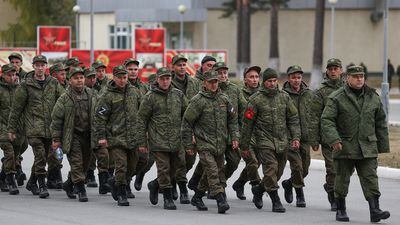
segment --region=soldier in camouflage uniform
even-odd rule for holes
[[[131,85],[139,89],[140,90],[140,94],[142,95],[146,94],[149,89],[147,85],[143,83],[142,82],[139,77],[139,61],[136,60],[132,58],[129,58],[124,61],[124,65],[126,69],[128,72],[128,79]]]
[[[164,197],[164,209],[175,210],[176,208],[172,196],[172,181],[176,173],[176,169],[180,162],[179,155],[179,151],[184,151],[181,144],[180,135],[181,123],[183,114],[187,106],[187,102],[183,93],[179,90],[171,86],[171,72],[168,68],[162,67],[157,72],[156,83],[148,94],[145,95],[140,106],[138,116],[138,130],[139,152],[146,153],[150,149],[154,155],[157,167],[157,179],[149,183],[150,197],[151,204],[157,204],[158,200],[158,189],[161,189]],[[182,184],[178,179],[178,185]]]
[[[218,87],[218,75],[216,71],[209,71],[204,74],[203,89],[191,100],[187,109],[183,117],[181,134],[183,144],[188,154],[193,155],[196,148],[200,158],[200,163],[203,165],[204,171],[191,202],[192,205],[196,206],[198,210],[208,210],[202,201],[202,197],[207,189],[212,195],[216,198],[218,207],[218,213],[225,213],[229,208],[226,198],[224,187],[226,181],[224,170],[224,155],[227,150],[228,142],[228,136],[230,136],[232,143],[230,151],[238,151],[238,121],[235,109],[227,96],[220,91]],[[194,134],[195,142],[192,142],[193,138],[192,134]]]
[[[252,95],[249,100],[243,119],[243,125],[241,131],[241,148],[244,152],[249,151],[251,140],[254,136],[258,157],[262,165],[264,176],[260,184],[252,187],[253,196],[253,201],[256,207],[260,209],[263,207],[262,195],[266,190],[272,201],[272,212],[285,213],[285,209],[282,205],[277,191],[279,187],[278,182],[283,172],[286,161],[286,150],[289,143],[288,134],[291,138],[290,146],[295,149],[300,148],[300,129],[297,109],[289,95],[285,92],[278,89],[277,82],[278,75],[276,71],[268,67],[263,73],[263,85],[258,92]]]
[[[96,62],[92,63],[92,67],[95,68],[96,72],[96,82],[94,88],[96,90],[100,92],[100,91],[103,87],[107,86],[108,78],[106,74],[106,68],[107,68],[103,63],[102,61],[94,61]]]
[[[17,187],[15,182],[16,166],[16,161],[19,156],[20,143],[19,138],[11,142],[8,137],[7,125],[13,98],[17,85],[18,79],[17,81],[16,67],[12,64],[7,64],[2,66],[2,75],[0,78],[0,105],[1,109],[0,114],[0,147],[3,151],[4,155],[2,162],[0,185],[2,191],[9,191],[9,194],[14,195],[20,194]],[[18,131],[18,136],[22,135]]]
[[[127,182],[135,172],[137,161],[137,140],[135,135],[136,129],[136,124],[140,98],[136,90],[128,82],[128,73],[123,66],[118,66],[113,68],[113,80],[109,82],[100,97],[98,101],[95,119],[95,126],[98,143],[101,147],[107,147],[115,161],[115,182],[112,181],[113,188],[112,193],[114,200],[118,201],[118,206],[129,206],[126,190]]]
[[[68,77],[70,88],[57,101],[52,113],[51,134],[52,132],[52,146],[54,150],[62,146],[63,153],[67,155],[71,170],[68,174],[68,178],[63,187],[66,192],[68,197],[74,198],[73,190],[75,186],[80,202],[87,202],[88,200],[84,184],[86,174],[92,153],[91,148],[91,114],[93,105],[92,98],[93,92],[84,86],[84,71],[79,68],[74,68],[68,73]]]
[[[9,62],[9,63],[14,65],[15,66],[17,71],[17,75],[19,79],[19,83],[20,82],[25,79],[27,72],[23,70],[21,66],[22,66],[23,62],[23,58],[21,54],[13,52],[8,56]]]
[[[64,89],[65,90],[67,89],[68,85],[66,78],[67,74],[67,68],[61,63],[57,63],[53,65],[52,65],[49,70],[51,76],[52,76],[57,79],[57,80],[59,83]]]
[[[216,63],[216,59],[214,57],[207,55],[206,56],[205,55],[201,61],[201,67],[196,71],[195,78],[199,81],[200,85],[203,81],[204,80],[203,75],[205,72],[210,71],[212,70],[215,63]]]
[[[75,68],[79,67],[79,61],[77,57],[70,57],[72,58],[68,58],[65,62],[65,64],[67,72],[71,71],[74,67]]]
[[[304,179],[308,174],[310,163],[310,147],[318,148],[318,142],[314,131],[313,130],[318,124],[318,120],[315,115],[314,98],[314,94],[302,79],[303,77],[303,71],[301,67],[297,65],[292,65],[287,70],[287,80],[283,86],[283,90],[287,92],[292,99],[297,109],[299,116],[301,131],[300,148],[298,149],[288,148],[287,153],[288,161],[290,162],[291,176],[290,178],[281,182],[285,192],[285,200],[290,204],[293,200],[293,195],[292,191],[294,186],[296,193],[296,207],[306,207],[303,189],[304,185]]]
[[[58,161],[54,154],[49,154],[51,143],[50,125],[51,119],[51,112],[58,98],[64,91],[55,78],[45,75],[47,60],[45,56],[39,55],[34,57],[33,61],[34,73],[28,74],[26,78],[17,89],[13,101],[12,112],[9,117],[8,128],[10,141],[14,141],[19,127],[19,120],[24,114],[24,122],[29,145],[31,145],[34,153],[34,171],[26,187],[34,194],[39,194],[39,198],[47,198],[49,195],[45,181],[46,175],[46,163],[49,162],[49,170],[57,170],[61,175],[61,162],[52,168],[50,164],[50,157],[54,161]],[[39,192],[37,192],[37,181],[39,184]]]
[[[349,221],[346,211],[346,203],[345,199],[347,195],[351,176],[356,168],[365,199],[369,202],[370,216],[370,221],[374,223],[378,222],[382,219],[386,219],[390,217],[389,211],[382,211],[379,206],[379,198],[381,194],[379,190],[377,171],[378,161],[377,162],[378,153],[389,153],[389,141],[386,117],[380,98],[376,91],[365,84],[363,67],[358,66],[348,67],[345,86],[330,94],[328,98],[321,119],[321,125],[323,141],[331,147],[336,173],[334,190],[337,203],[336,221]]]
[[[317,107],[317,118],[320,118],[327,101],[329,95],[336,90],[343,86],[343,82],[342,77],[343,74],[342,63],[339,59],[333,58],[327,61],[325,76],[324,80],[319,88],[315,92],[315,100]],[[321,150],[324,158],[326,171],[326,182],[323,186],[328,195],[328,200],[330,203],[332,211],[336,211],[336,202],[334,198],[334,186],[335,174],[333,161],[332,156],[332,151],[328,144],[323,142],[321,139],[320,129],[320,125],[317,125],[315,132],[319,137],[318,139],[321,145]],[[318,150],[317,148],[313,148],[314,152]]]

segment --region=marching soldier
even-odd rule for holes
[[[57,79],[57,80],[62,87],[66,90],[68,86],[66,78],[67,74],[67,68],[61,63],[57,63],[50,67],[49,71],[51,76],[52,76]]]
[[[17,73],[18,78],[20,83],[26,77],[27,73],[27,72],[22,69],[23,59],[22,55],[14,52],[15,53],[11,53],[8,58],[9,59],[9,63],[15,66]]]
[[[94,88],[96,90],[100,92],[101,89],[107,85],[108,79],[107,75],[106,74],[106,68],[107,68],[103,63],[102,61],[94,61],[96,62],[92,63],[92,67],[95,68],[96,72],[96,82]]]
[[[138,75],[139,75],[139,61],[136,60],[132,58],[129,58],[124,61],[124,65],[126,69],[128,72],[128,79],[131,85],[139,89],[141,94],[142,95],[146,94],[149,89],[147,85],[141,82],[141,81]]]

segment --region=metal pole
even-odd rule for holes
[[[94,15],[93,8],[93,0],[90,0],[90,63],[92,64],[94,61],[94,42],[93,44],[94,40],[93,33],[94,33],[93,28],[94,24],[93,19]]]
[[[183,34],[184,30],[183,21],[183,13],[181,13],[180,18],[180,49],[181,49],[185,48],[183,46]]]
[[[385,113],[386,113],[386,121],[388,121],[389,113],[389,94],[388,73],[388,23],[388,1],[384,0],[384,6],[385,4],[384,13],[384,57],[383,80],[381,86],[382,91],[381,94],[381,99]]]
[[[207,49],[207,40],[208,42],[207,37],[208,37],[207,32],[207,22],[204,22],[203,25],[203,49]]]
[[[77,12],[76,14],[76,25],[75,29],[76,35],[76,48],[79,49],[79,16]]]
[[[335,8],[334,4],[331,4],[331,19],[330,42],[330,58],[333,58],[334,56],[334,36],[335,28],[334,30],[335,24]]]

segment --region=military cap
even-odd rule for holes
[[[65,63],[67,67],[72,67],[70,66],[74,67],[78,67],[79,65],[79,61],[77,57],[71,57],[70,59],[69,57]]]
[[[259,74],[260,74],[261,70],[262,69],[258,66],[249,66],[251,67],[246,67],[244,70],[243,76],[246,77],[246,74],[250,71],[254,70],[255,71]]]
[[[103,63],[103,62],[98,60],[92,63],[92,67],[96,69],[101,68],[99,67],[107,68]]]
[[[182,55],[180,54],[176,55],[172,58],[172,64],[175,65],[178,61],[182,60],[186,62],[188,61],[188,59]]]
[[[86,77],[95,76],[96,74],[96,72],[94,68],[93,67],[89,67],[89,68],[84,69],[84,76]]]
[[[352,66],[348,68],[347,71],[347,75],[358,75],[360,74],[365,75],[363,67],[359,66]]]
[[[120,65],[113,68],[113,76],[120,76],[128,74],[128,72],[125,68],[124,66]]]
[[[61,63],[57,63],[53,65],[49,68],[50,75],[51,74],[55,73],[53,72],[57,72],[68,69]]]
[[[132,58],[129,58],[124,61],[124,65],[125,67],[132,63],[138,66],[139,66],[139,61],[136,60]]]
[[[68,74],[67,78],[69,79],[74,75],[80,73],[83,75],[84,75],[84,71],[80,68],[78,67],[74,67]]]
[[[294,65],[290,66],[287,70],[287,75],[288,75],[299,72],[299,73],[303,74],[304,73],[302,69],[299,65]]]
[[[8,56],[9,61],[10,59],[10,62],[12,58],[16,58],[22,61],[23,61],[22,55],[18,53],[14,52],[12,53]]]
[[[214,70],[210,71],[208,71],[204,73],[204,80],[209,81],[213,80],[218,79],[218,73]]]
[[[204,57],[203,58],[201,61],[201,64],[203,64],[209,61],[213,61],[216,62],[216,59],[214,57],[207,55]]]
[[[36,55],[33,59],[33,64],[37,62],[42,62],[47,64],[47,58],[43,55]]]
[[[327,62],[327,64],[326,68],[328,68],[332,66],[342,67],[342,63],[340,59],[334,58],[329,59]]]
[[[6,64],[2,66],[1,69],[3,74],[5,74],[11,71],[16,71],[16,67],[12,64]]]
[[[214,64],[213,69],[213,70],[218,71],[220,69],[224,69],[228,70],[229,69],[224,62],[218,62]]]
[[[277,71],[271,68],[268,68],[264,70],[262,77],[263,77],[263,81],[265,81],[272,78],[278,78],[278,74]]]
[[[156,75],[157,79],[158,77],[167,76],[172,76],[170,69],[169,69],[166,67],[162,67],[158,69]]]

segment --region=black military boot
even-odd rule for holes
[[[254,185],[251,190],[252,190],[253,195],[253,199],[252,201],[254,204],[258,209],[262,209],[263,205],[263,201],[262,196],[263,198],[263,192],[264,194],[265,190],[263,186],[259,184],[260,185]]]
[[[165,188],[167,189],[163,189],[164,206],[164,209],[171,210],[176,210],[176,205],[174,203],[172,196],[172,190],[169,188]]]
[[[194,195],[191,200],[191,205],[195,206],[199,211],[207,211],[208,209],[205,205],[203,201],[202,202],[202,198],[205,194],[204,192],[196,191]]]
[[[374,196],[367,199],[367,200],[369,204],[370,214],[370,221],[374,223],[378,222],[383,219],[386,219],[390,217],[390,212],[388,211],[383,211],[380,209],[379,202],[379,196]]]
[[[47,181],[46,185],[48,189],[56,189],[57,187],[56,188],[57,182],[57,170],[55,169],[50,169],[52,170],[48,170],[47,177]]]
[[[188,191],[186,185],[186,183],[185,182],[181,182],[177,185],[179,185],[180,193],[180,204],[190,204],[189,196],[188,195]]]
[[[39,190],[39,197],[41,198],[45,198],[49,197],[49,192],[48,192],[45,179],[47,177],[44,175],[40,175],[38,176]]]
[[[137,191],[140,191],[141,190],[144,177],[145,173],[141,172],[140,172],[136,175],[135,179],[134,186]]]
[[[27,180],[26,188],[27,190],[32,192],[33,195],[39,195],[39,189],[37,183],[37,178],[35,174],[33,173],[31,173],[31,175],[28,181]]]
[[[196,191],[201,177],[200,177],[195,174],[193,174],[192,178],[189,180],[188,184],[188,188],[194,191]]]
[[[63,187],[62,188],[66,193],[68,197],[68,198],[72,199],[76,199],[76,195],[74,193],[74,185],[70,177],[68,177],[68,179],[63,183]]]
[[[288,179],[283,181],[282,182],[282,186],[284,190],[284,196],[287,203],[292,203],[293,201],[293,188],[292,183],[290,179]]]
[[[346,209],[346,205],[345,198],[339,198],[335,200],[336,202],[337,207],[336,216],[336,221],[347,222],[349,222],[349,217],[347,215]]]
[[[246,200],[246,196],[244,194],[244,186],[246,182],[241,180],[240,178],[234,182],[232,186],[233,189],[236,193],[237,198],[241,200]]]
[[[126,190],[126,185],[119,185],[118,188],[118,196],[117,200],[118,202],[118,206],[129,206],[129,203],[127,199]]]
[[[26,175],[22,170],[21,166],[16,166],[16,171],[15,178],[17,181],[18,186],[22,186],[24,185],[24,181],[27,179]]]
[[[283,213],[286,211],[281,202],[278,194],[277,190],[269,192],[268,193],[271,199],[272,203],[272,212]]]
[[[171,183],[172,185],[172,194],[173,200],[177,200],[178,199],[177,184],[175,179],[172,179]]]
[[[1,192],[7,192],[9,191],[6,180],[6,175],[4,171],[2,170],[0,173],[0,188]]]
[[[226,212],[226,211],[230,209],[230,207],[226,200],[226,196],[225,198],[224,193],[219,193],[216,195],[216,199],[218,208],[218,213],[222,214]]]
[[[296,207],[306,207],[306,204],[304,196],[303,188],[295,188],[296,194]]]
[[[11,195],[18,195],[19,193],[19,191],[16,185],[15,181],[14,174],[7,174],[7,182],[10,196]]]
[[[106,193],[111,192],[111,187],[108,183],[109,172],[102,172],[98,174],[99,182],[99,194],[108,194]]]
[[[132,192],[130,185],[131,181],[127,181],[126,189],[127,197],[128,198],[135,198],[135,196]]]
[[[79,182],[81,183],[77,183],[76,185],[78,193],[78,196],[79,202],[87,202],[88,200],[88,199],[85,187],[84,182]]]
[[[154,180],[149,182],[147,186],[148,186],[149,192],[149,196],[150,202],[154,205],[156,205],[158,203],[158,199],[159,185],[157,179]]]
[[[109,170],[108,168],[109,177],[114,177],[114,168],[110,168]]]
[[[333,190],[329,190],[327,185],[325,182],[324,187],[324,188],[328,195],[328,200],[330,203],[331,207],[331,211],[336,211],[338,206],[337,205],[337,201],[335,199],[334,192]]]
[[[118,196],[119,192],[118,188],[120,188],[116,185],[115,178],[116,177],[110,177],[112,178],[108,178],[107,182],[108,184],[111,188],[111,194],[114,200],[117,201],[118,201]],[[126,189],[125,192],[126,194]]]
[[[55,173],[55,177],[56,183],[55,182],[56,189],[57,189],[61,190],[63,185],[63,182],[61,169],[60,167],[59,169],[57,169]]]
[[[94,174],[94,170],[88,170],[86,174],[86,177],[85,182],[87,185],[87,187],[91,187],[95,188],[99,186],[98,185],[95,178]]]

